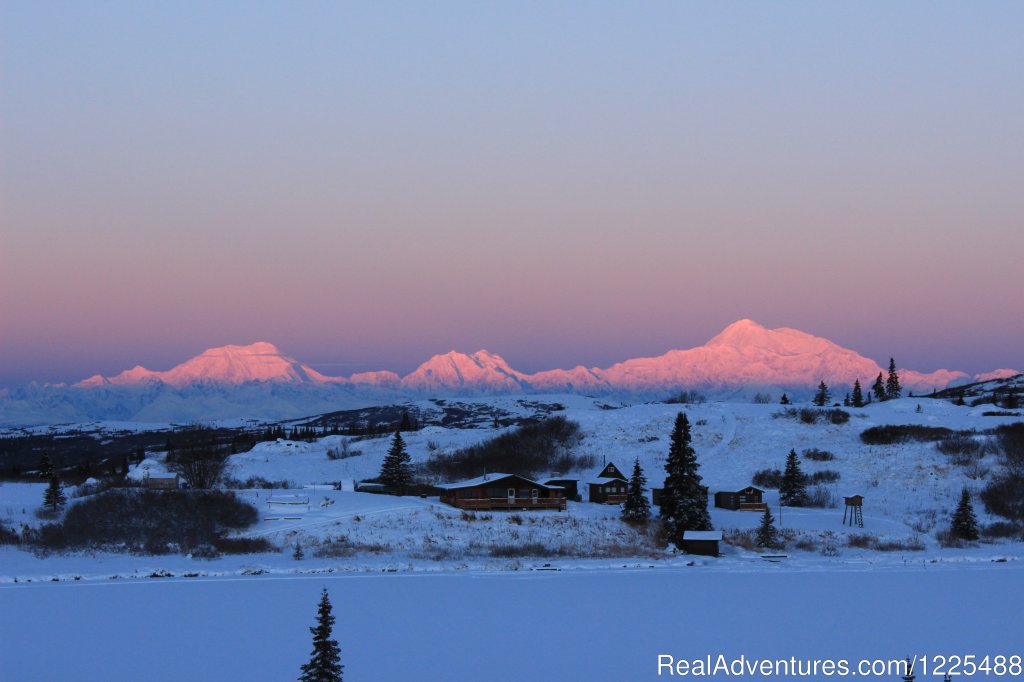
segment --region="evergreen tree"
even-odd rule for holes
[[[774,524],[774,519],[769,509],[766,506],[759,528],[757,532],[756,541],[758,547],[767,548],[777,548],[781,546],[778,532]]]
[[[304,553],[301,545],[297,540],[294,546],[293,557],[296,560],[302,560],[304,557]]]
[[[828,387],[824,381],[821,381],[813,401],[816,406],[823,407],[828,403],[831,397]]]
[[[880,372],[873,385],[872,390],[875,400],[879,401],[883,401],[887,399],[886,396],[885,384],[883,380],[882,373]]]
[[[49,480],[55,475],[55,471],[48,453],[43,452],[40,458],[38,469],[38,478],[45,480]]]
[[[807,501],[806,487],[807,483],[806,475],[802,472],[796,450],[792,449],[788,455],[779,491],[780,495],[780,500],[783,505],[798,507],[806,505]]]
[[[858,379],[856,379],[854,384],[851,401],[852,407],[859,408],[864,406],[864,399],[862,389]]]
[[[783,393],[781,398],[780,400],[780,404],[785,405],[791,404],[790,403],[790,399],[789,399],[787,394]]]
[[[325,587],[318,606],[317,621],[317,626],[308,628],[313,636],[313,647],[309,663],[303,664],[301,668],[300,682],[342,682],[342,675],[343,667],[340,663],[340,649],[337,641],[331,638],[335,618],[332,613],[332,606]]]
[[[663,526],[670,540],[678,545],[681,541],[683,532],[687,530],[711,530],[711,524],[707,506],[708,502],[706,488],[702,486],[696,454],[691,443],[692,438],[688,419],[685,413],[680,412],[677,416],[671,436],[669,452],[665,467],[667,473],[661,498],[660,509]]]
[[[380,481],[385,485],[402,495],[411,482],[411,458],[407,452],[400,432],[396,431],[388,452],[383,461],[380,473]]]
[[[49,507],[52,511],[56,511],[66,504],[66,497],[63,491],[59,480],[56,475],[52,475],[48,486],[44,493],[44,506]]]
[[[628,485],[626,499],[622,511],[622,519],[627,522],[640,524],[648,521],[650,517],[650,507],[646,492],[647,481],[638,458],[634,462],[633,472]]]
[[[847,393],[844,398],[843,404],[846,408],[851,406],[851,400],[850,395],[851,394]]]
[[[901,398],[902,389],[897,372],[894,359],[890,358],[888,373],[888,377],[885,384],[885,399],[889,400]]]
[[[969,491],[965,487],[962,492],[961,498],[957,508],[953,515],[950,531],[953,536],[959,539],[971,541],[977,540],[979,536],[977,520],[973,508]]]
[[[966,404],[965,397],[965,393],[962,389],[958,394],[957,400],[954,402],[958,406],[965,406]]]

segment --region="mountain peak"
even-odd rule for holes
[[[729,325],[709,341],[705,346],[743,346],[759,342],[781,330],[769,330],[751,319],[741,319]]]

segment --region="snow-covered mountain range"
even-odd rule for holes
[[[629,359],[606,368],[555,369],[528,374],[513,369],[501,356],[484,350],[470,354],[454,351],[432,357],[403,378],[391,371],[366,372],[344,377],[328,376],[284,354],[270,342],[213,348],[164,372],[138,366],[111,377],[96,375],[70,386],[33,386],[0,394],[0,423],[51,418],[202,419],[233,417],[293,417],[314,412],[424,395],[468,395],[522,393],[550,393],[619,394],[657,397],[686,388],[727,395],[769,388],[808,391],[824,380],[838,395],[859,379],[866,390],[883,369],[877,362],[822,338],[791,328],[768,329],[747,319],[734,322],[704,345],[686,350],[671,350],[657,357]],[[1019,372],[1005,368],[973,377],[963,372],[943,369],[927,373],[901,368],[900,376],[907,390],[929,391],[960,383],[1013,376]]]

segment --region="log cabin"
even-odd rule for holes
[[[609,504],[620,504],[626,501],[628,483],[627,479],[613,463],[610,462],[588,482],[590,502]]]
[[[763,500],[764,491],[752,486],[748,487],[738,491],[720,491],[715,493],[714,500],[715,507],[732,510],[763,512],[768,506]]]
[[[440,492],[440,501],[461,509],[472,510],[513,510],[552,509],[561,511],[566,509],[566,499],[562,488],[537,482],[515,474],[493,473],[462,482],[438,485]]]

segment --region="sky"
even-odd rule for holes
[[[488,348],[522,371],[599,365],[701,344],[737,318],[803,329],[883,362],[889,355],[915,370],[1024,368],[1024,191],[1023,4],[1014,2],[686,3],[522,2],[56,3],[10,1],[0,4],[0,385],[79,379],[135,366],[166,369],[209,347],[263,340],[330,375],[385,368],[405,373],[434,353]]]

